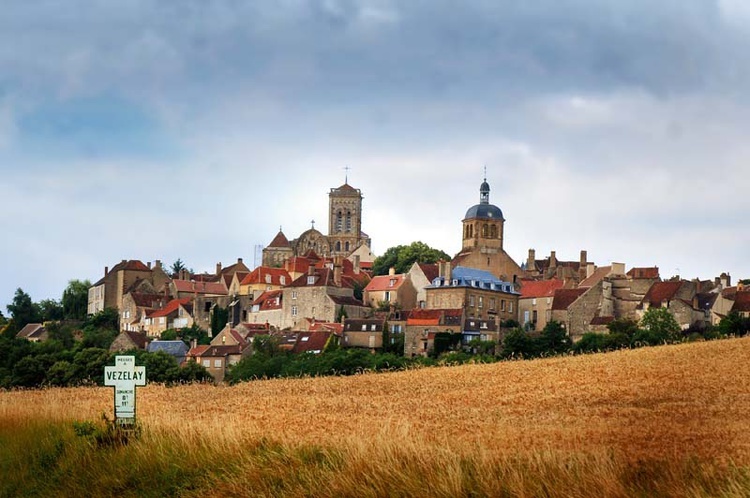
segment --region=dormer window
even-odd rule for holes
[[[389,283],[389,287],[393,287],[395,285],[396,281],[396,279],[390,279]]]
[[[272,278],[270,274],[267,274],[265,277],[265,282],[270,284],[272,280]]]
[[[286,277],[282,276],[280,278],[280,283],[281,285],[285,285],[285,278]]]
[[[307,277],[307,285],[314,285],[316,280],[316,277],[313,275]]]

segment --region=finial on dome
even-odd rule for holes
[[[486,165],[485,168],[485,177],[483,182],[480,187],[480,204],[489,204],[489,199],[490,187],[486,179]]]

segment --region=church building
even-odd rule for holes
[[[311,228],[304,232],[296,239],[289,241],[281,229],[269,245],[263,249],[263,266],[281,267],[285,261],[293,257],[301,257],[312,251],[318,256],[325,258],[340,256],[346,258],[356,254],[363,263],[372,261],[373,257],[370,251],[371,243],[369,236],[362,231],[362,201],[363,197],[361,191],[349,185],[347,179],[344,184],[337,188],[332,188],[329,193],[329,219],[328,234],[325,235],[316,229],[313,222]]]
[[[526,274],[524,270],[503,250],[504,226],[505,219],[500,208],[489,203],[490,187],[485,177],[480,187],[480,198],[479,203],[469,208],[463,220],[462,250],[453,258],[451,263],[453,267],[460,266],[488,271],[501,280],[515,283]]]

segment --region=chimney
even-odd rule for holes
[[[217,276],[221,274],[222,266],[221,262],[218,262],[216,265],[216,274]]]
[[[361,265],[360,256],[358,255],[354,255],[353,260],[353,269],[354,273],[358,275],[360,273],[361,269]]]
[[[159,259],[155,260],[155,268],[161,269],[162,267],[162,265],[161,260],[157,260]]]
[[[550,256],[549,268],[554,268],[557,266],[556,251],[551,251]]]
[[[580,265],[581,267],[585,267],[587,263],[587,251],[585,250],[581,250],[580,253]]]
[[[586,278],[587,278],[591,277],[594,273],[596,269],[595,264],[591,262],[588,262],[586,268]]]
[[[451,265],[450,261],[439,261],[438,264],[439,276],[444,278],[447,285],[450,285],[451,277],[452,277],[451,273],[452,273]]]
[[[149,261],[147,264],[148,269],[151,270],[152,266],[151,262]]]
[[[242,264],[243,262],[243,258],[237,258],[237,262],[238,264]]]
[[[535,254],[535,250],[530,248],[528,251],[527,263],[526,267],[527,271],[531,271],[536,268],[535,267],[535,260],[536,262]]]
[[[107,276],[109,272],[109,270],[108,266],[105,266],[104,271],[104,276]]]
[[[616,275],[620,276],[625,274],[625,265],[624,263],[620,263],[612,262],[611,266],[611,270],[609,275]]]
[[[191,338],[191,349],[196,348],[197,346],[197,339],[193,338],[192,340]]]
[[[388,275],[390,276],[394,276],[395,274],[395,268],[390,266]]]
[[[720,275],[720,276],[722,288],[726,288],[731,287],[731,278],[729,274],[725,272]]]

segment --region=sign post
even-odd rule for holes
[[[115,423],[126,426],[135,424],[136,408],[136,386],[146,386],[146,374],[144,366],[135,366],[135,356],[115,356],[115,366],[105,366],[104,379],[105,386],[114,386],[114,394]]]

